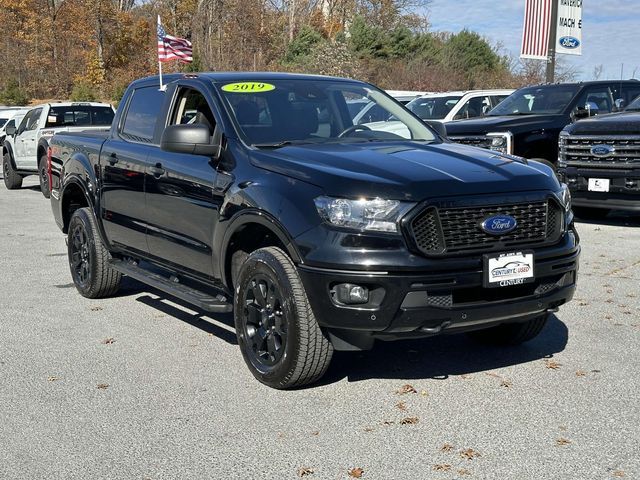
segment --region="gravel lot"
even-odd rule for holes
[[[127,280],[118,298],[93,301],[81,297],[73,287],[67,264],[65,241],[54,222],[48,201],[41,196],[34,177],[30,177],[22,190],[10,192],[0,185],[0,478],[108,478],[155,479],[188,478],[298,478],[304,467],[312,470],[304,478],[343,479],[353,467],[364,469],[362,479],[581,479],[640,478],[640,352],[640,217],[612,216],[604,224],[581,223],[583,251],[579,288],[574,302],[561,310],[538,339],[518,348],[501,349],[477,346],[462,335],[377,345],[370,353],[337,355],[322,385],[286,393],[261,386],[249,373],[238,350],[230,316],[211,317],[181,305],[132,280]],[[418,393],[395,393],[409,383]]]

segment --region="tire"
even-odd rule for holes
[[[486,329],[469,332],[469,336],[481,343],[499,345],[518,345],[531,340],[540,334],[547,322],[549,315],[545,314],[527,321],[518,323],[512,323],[500,325]]]
[[[595,208],[574,206],[572,209],[575,215],[579,218],[587,220],[603,220],[610,213],[610,209]]]
[[[4,182],[7,189],[12,190],[18,189],[22,187],[23,179],[20,175],[15,172],[12,165],[10,154],[8,152],[3,155],[3,172]]]
[[[235,289],[234,318],[238,341],[245,362],[256,379],[267,386],[278,389],[284,389],[302,386],[317,381],[325,374],[333,354],[333,346],[321,330],[310,306],[303,286],[295,266],[288,256],[280,248],[268,247],[252,252],[242,265],[238,277],[238,284]]]
[[[42,193],[45,198],[50,198],[50,190],[48,168],[48,162],[47,155],[42,155],[38,165],[39,169],[39,173],[40,187]]]
[[[69,223],[68,236],[68,256],[70,269],[74,283],[79,293],[85,297],[94,299],[112,296],[118,291],[122,275],[111,267],[108,262],[111,257],[100,239],[95,221],[90,208],[80,208],[74,212]]]

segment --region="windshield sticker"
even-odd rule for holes
[[[222,90],[226,92],[239,93],[255,93],[262,92],[271,91],[275,89],[274,85],[268,83],[252,82],[236,82],[238,83],[233,83],[222,86]]]

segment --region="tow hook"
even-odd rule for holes
[[[426,333],[435,335],[438,334],[444,329],[451,325],[452,321],[446,321],[444,322],[438,326],[434,327],[424,327],[420,328],[420,331]]]

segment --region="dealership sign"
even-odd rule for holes
[[[576,55],[582,55],[582,0],[558,0],[557,29],[555,49],[557,53]]]

